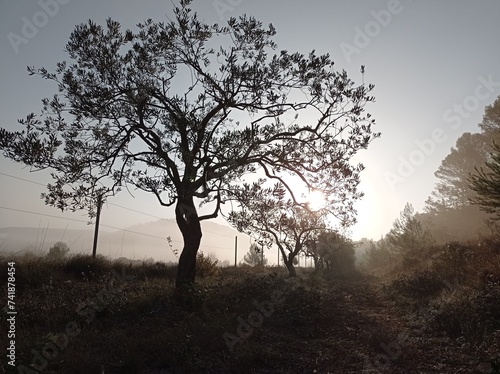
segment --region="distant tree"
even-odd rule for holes
[[[383,238],[376,242],[370,242],[370,247],[368,248],[363,256],[363,267],[370,269],[375,269],[387,265],[394,256],[394,252],[388,247],[386,240]]]
[[[430,246],[434,243],[434,239],[430,231],[421,224],[415,217],[413,206],[409,203],[407,203],[404,209],[400,214],[400,218],[395,220],[392,228],[385,238],[386,243],[390,246],[393,251],[400,253],[404,255],[411,254],[416,254],[419,250],[428,248]]]
[[[263,254],[263,250],[261,246],[260,246],[256,243],[252,243],[249,250],[245,256],[243,262],[251,266],[266,266],[268,263],[268,259]]]
[[[339,233],[335,231],[330,231],[322,230],[319,234],[307,247],[307,253],[313,257],[315,262],[315,266],[318,270],[324,268],[334,273],[350,271],[354,269],[355,261],[355,246],[353,241]]]
[[[426,202],[426,212],[434,214],[439,214],[451,209],[458,209],[470,205],[470,200],[475,197],[475,192],[470,188],[469,175],[475,172],[476,168],[484,167],[489,155],[492,151],[492,146],[493,142],[500,143],[500,95],[492,105],[486,106],[482,121],[479,125],[481,133],[466,133],[462,134],[448,155],[442,160],[441,164],[435,174],[439,181],[431,195]]]
[[[499,142],[500,138],[500,96],[498,96],[493,104],[490,105],[485,108],[485,112],[482,121],[479,125],[483,133],[487,135],[491,134],[493,138],[492,141]]]
[[[475,168],[483,165],[487,157],[489,146],[488,138],[482,134],[478,134],[465,133],[456,141],[456,146],[452,148],[449,154],[444,158],[435,174],[439,181],[431,195],[426,202],[426,211],[431,212],[436,214],[451,209],[456,209],[470,204],[469,199],[475,194],[470,188],[468,180],[469,174],[473,172]]]
[[[483,211],[496,215],[492,218],[496,220],[500,220],[500,145],[494,143],[494,151],[491,155],[491,161],[486,162],[486,168],[476,168],[476,174],[471,174],[469,180],[471,184],[471,189],[477,193],[477,197],[471,199],[471,202],[480,206]]]
[[[277,47],[273,39],[276,33],[274,26],[265,27],[253,17],[230,18],[225,26],[204,24],[190,8],[191,0],[180,0],[180,5],[174,9],[174,19],[166,23],[149,20],[137,25],[138,31],[122,31],[118,22],[108,19],[105,28],[91,21],[75,28],[65,49],[72,61],[58,63],[54,73],[42,68],[29,67],[29,73],[56,82],[59,94],[42,100],[43,110],[40,118],[32,113],[20,122],[25,130],[12,132],[0,128],[0,148],[5,156],[38,169],[51,168],[55,181],[50,189],[51,197],[47,202],[62,209],[78,204],[80,200],[95,196],[95,190],[104,187],[111,192],[130,186],[153,194],[162,206],[175,206],[176,220],[185,243],[179,259],[176,283],[178,290],[195,282],[197,253],[203,236],[200,221],[217,217],[228,193],[239,186],[245,175],[259,173],[267,179],[280,182],[293,194],[292,188],[279,176],[287,172],[309,187],[331,193],[350,194],[344,189],[336,190],[330,181],[357,181],[361,167],[350,163],[351,158],[380,134],[372,132],[373,119],[364,112],[365,105],[375,99],[369,95],[374,85],[355,85],[345,71],[335,72],[333,61],[326,55],[274,52]],[[198,215],[198,203],[212,204],[213,210],[205,215]]]
[[[231,212],[227,220],[240,231],[248,234],[257,236],[259,240],[269,246],[276,244],[280,251],[282,259],[291,277],[296,276],[295,263],[297,255],[302,252],[307,244],[317,231],[325,229],[324,212],[313,212],[308,209],[307,204],[303,206],[296,204],[290,199],[285,199],[285,189],[277,183],[273,188],[262,188],[257,182],[251,185],[245,184],[234,198],[239,202],[240,210]]]
[[[70,249],[68,245],[64,242],[60,241],[58,241],[50,248],[47,257],[53,259],[61,259],[65,257],[67,253],[69,253]]]

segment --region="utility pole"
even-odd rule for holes
[[[233,266],[237,267],[237,236],[235,236],[235,265]]]
[[[261,258],[262,266],[264,266],[264,246],[262,243],[262,251]]]
[[[102,203],[102,195],[98,195],[97,198],[97,207],[96,218],[94,234],[94,240],[93,245],[92,258],[96,258],[97,245],[99,228],[100,218]]]

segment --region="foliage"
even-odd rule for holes
[[[307,244],[307,253],[313,256],[315,261],[315,265],[317,269],[325,269],[330,273],[336,274],[354,270],[355,260],[355,245],[350,239],[335,231],[321,231],[315,240]]]
[[[434,271],[449,282],[463,282],[470,272],[470,267],[473,262],[474,258],[477,254],[472,244],[468,244],[455,242],[452,242],[442,246],[442,250],[436,252],[436,253],[433,257],[431,266]]]
[[[251,266],[266,266],[268,262],[268,260],[263,253],[263,249],[256,243],[252,243],[249,250],[245,256],[243,262]]]
[[[69,253],[70,249],[68,245],[64,242],[60,241],[58,241],[50,248],[47,257],[54,259],[60,259],[64,257]]]
[[[42,68],[29,67],[29,73],[56,83],[59,93],[43,100],[42,116],[31,114],[19,122],[25,130],[12,132],[0,128],[0,148],[6,157],[39,169],[50,168],[55,182],[48,185],[45,202],[62,210],[88,208],[91,216],[96,207],[95,197],[103,194],[112,195],[129,186],[151,193],[165,206],[176,205],[176,219],[184,239],[183,253],[180,257],[177,286],[194,282],[196,258],[202,235],[200,221],[218,216],[223,203],[246,175],[258,172],[284,185],[285,181],[278,175],[284,172],[296,176],[311,188],[343,196],[355,190],[362,167],[348,161],[380,134],[372,132],[374,121],[363,107],[374,99],[370,94],[374,85],[355,85],[345,71],[335,72],[333,60],[327,55],[276,52],[274,26],[265,27],[253,17],[230,18],[225,26],[204,24],[190,8],[191,0],[180,0],[180,6],[175,7],[173,20],[166,23],[149,19],[137,25],[137,31],[121,29],[120,23],[108,18],[105,27],[90,21],[75,28],[65,48],[71,61],[58,63],[54,73]],[[212,204],[212,212],[199,217],[196,203]],[[337,189],[343,180],[346,187]]]
[[[269,246],[276,244],[280,250],[281,256],[291,276],[295,276],[294,261],[298,254],[302,252],[305,246],[318,231],[325,228],[324,218],[325,210],[314,212],[290,199],[285,199],[285,189],[278,184],[271,188],[262,188],[259,181],[250,185],[245,183],[239,192],[234,194],[234,199],[238,201],[240,209],[231,211],[227,220],[240,231],[258,237],[259,241]]]
[[[400,295],[417,299],[428,299],[436,296],[447,286],[440,278],[438,274],[426,270],[421,272],[410,275],[404,275],[395,280],[391,284],[391,290],[396,296]]]
[[[486,168],[481,167],[476,169],[476,174],[470,176],[469,180],[471,184],[471,189],[477,193],[477,197],[471,199],[472,202],[480,206],[482,210],[496,215],[492,218],[496,220],[500,220],[500,145],[496,144],[492,145],[494,150],[490,157],[490,161],[486,162]]]
[[[385,238],[388,245],[396,252],[398,252],[404,255],[415,255],[420,250],[428,248],[429,246],[433,244],[434,240],[428,229],[424,228],[420,222],[414,217],[414,210],[411,204],[407,203],[404,209],[400,214],[400,218],[395,220],[392,228]]]
[[[368,269],[374,269],[378,268],[383,267],[389,264],[390,260],[394,258],[394,252],[390,249],[385,240],[383,238],[377,242],[371,242],[370,248],[368,248],[363,256],[363,266]]]
[[[431,195],[426,202],[426,208],[428,212],[437,213],[451,209],[456,209],[465,206],[469,204],[469,199],[474,196],[474,192],[470,188],[468,180],[469,174],[474,172],[475,168],[484,164],[487,158],[487,154],[489,149],[489,138],[483,134],[478,133],[474,134],[468,133],[463,133],[456,143],[456,146],[452,148],[449,154],[442,160],[441,164],[435,174],[439,181]]]
[[[485,110],[482,121],[479,125],[483,133],[489,135],[493,137],[492,141],[500,141],[500,96],[498,96],[494,102],[494,103],[486,107]]]
[[[218,265],[218,260],[209,255],[204,255],[203,251],[197,254],[197,274],[201,277],[206,277],[215,276],[219,274],[220,270],[217,265]]]

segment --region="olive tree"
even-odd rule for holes
[[[122,30],[119,22],[109,19],[104,27],[91,21],[75,27],[66,46],[69,60],[58,63],[54,72],[41,68],[29,67],[29,73],[57,83],[58,94],[42,100],[43,108],[41,115],[31,114],[19,122],[25,128],[21,131],[0,130],[0,148],[5,156],[39,169],[50,168],[55,182],[49,186],[51,198],[45,202],[63,209],[79,204],[100,188],[112,193],[127,187],[133,187],[155,195],[162,206],[175,206],[175,217],[185,243],[179,260],[176,284],[179,288],[195,282],[196,258],[202,236],[200,221],[216,217],[231,190],[249,174],[259,172],[266,178],[280,182],[282,173],[291,173],[311,188],[330,189],[332,180],[343,177],[345,169],[356,175],[357,169],[348,165],[349,158],[379,134],[372,132],[373,119],[364,111],[365,104],[374,100],[370,95],[373,85],[356,85],[344,71],[335,71],[333,62],[328,55],[306,54],[278,50],[273,38],[277,32],[272,25],[265,27],[253,17],[230,18],[225,25],[205,24],[190,8],[191,0],[181,0],[170,22],[157,22],[150,19],[137,25],[135,30]],[[199,213],[200,203],[208,204],[206,214]]]
[[[339,200],[336,205],[333,199],[329,200],[327,207],[319,210],[312,210],[307,202],[303,203],[295,202],[291,198],[287,198],[285,188],[278,183],[273,187],[265,188],[261,187],[262,181],[251,184],[244,184],[238,192],[233,192],[238,203],[239,209],[232,210],[228,217],[228,221],[235,226],[238,230],[254,236],[269,247],[273,244],[277,246],[290,276],[296,276],[295,261],[300,253],[308,254],[312,242],[316,241],[319,235],[327,229],[327,215],[331,213],[341,219],[341,223],[345,226],[354,221],[352,206]],[[341,181],[348,184],[349,178],[345,178]],[[346,199],[346,193],[342,199]]]

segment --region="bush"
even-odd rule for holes
[[[397,296],[400,295],[416,299],[429,299],[438,295],[442,290],[446,288],[446,285],[436,273],[425,270],[421,272],[416,273],[411,276],[403,276],[393,281],[390,287],[391,291]]]
[[[463,292],[456,298],[449,299],[440,312],[434,319],[432,323],[435,329],[444,332],[448,336],[452,338],[462,337],[467,341],[481,344],[487,337],[492,335],[495,330],[500,330],[500,310],[497,305],[500,305],[500,287],[498,283],[491,283],[481,290],[469,290],[467,293]]]
[[[110,272],[112,268],[111,262],[102,255],[97,255],[95,259],[88,255],[77,254],[69,258],[63,265],[63,271],[67,273],[67,274],[71,274],[79,278],[83,277],[86,280],[91,280],[97,277],[102,276]]]
[[[70,250],[69,246],[64,242],[60,241],[58,241],[50,248],[47,257],[51,259],[58,260],[64,258],[66,255]]]
[[[475,251],[473,250],[471,245],[454,242],[445,245],[443,250],[436,255],[432,262],[431,268],[444,279],[461,282],[464,281],[475,255]]]
[[[215,276],[219,274],[220,270],[217,265],[219,260],[214,259],[209,256],[205,256],[202,251],[197,254],[196,268],[197,276],[204,277]]]

